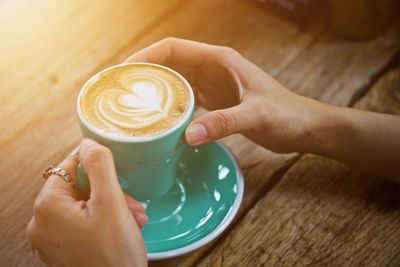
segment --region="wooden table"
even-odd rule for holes
[[[0,266],[43,266],[32,253],[25,237],[25,228],[32,214],[32,204],[43,183],[39,176],[49,164],[57,164],[79,143],[81,136],[75,112],[75,102],[79,89],[90,76],[101,69],[121,62],[133,52],[167,36],[173,36],[233,47],[288,87],[301,94],[332,103],[388,113],[400,114],[400,74],[395,55],[400,51],[400,39],[394,26],[379,38],[369,41],[352,43],[337,39],[322,23],[315,21],[303,30],[248,1],[218,0],[196,0],[142,1],[138,0],[96,1],[41,0],[35,1],[8,0],[0,2],[0,120],[3,128],[0,134]],[[234,152],[244,173],[246,189],[242,206],[233,224],[220,238],[195,252],[172,260],[151,263],[151,266],[271,266],[310,265],[355,266],[360,265],[383,266],[400,265],[400,186],[333,160],[317,156],[293,154],[279,155],[257,146],[241,136],[232,136],[223,140]]]

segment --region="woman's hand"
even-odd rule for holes
[[[59,165],[75,179],[78,161],[82,163],[88,175],[91,186],[90,198],[82,201],[73,187],[58,176],[53,175],[48,178],[37,198],[34,205],[32,218],[27,228],[27,235],[33,249],[38,254],[42,261],[51,266],[147,266],[145,247],[139,229],[147,220],[142,206],[136,200],[124,195],[118,183],[111,152],[105,147],[89,139],[84,139],[80,145],[79,154],[79,160],[77,156],[70,156]]]
[[[302,150],[303,139],[307,136],[309,125],[314,115],[310,108],[317,104],[313,100],[297,95],[289,91],[258,67],[230,48],[205,44],[192,41],[170,38],[166,38],[132,55],[126,62],[147,62],[161,64],[176,70],[190,81],[194,89],[197,103],[212,111],[197,118],[190,124],[185,133],[186,141],[192,145],[202,144],[236,133],[241,133],[262,146],[277,152],[290,152]]]
[[[331,157],[352,165],[360,167],[399,182],[400,142],[400,116],[374,113],[329,105],[292,93],[255,65],[230,48],[205,44],[173,38],[167,38],[140,51],[128,58],[128,62],[142,61],[165,65],[176,70],[186,77],[192,84],[199,104],[212,111],[195,119],[185,131],[186,141],[193,145],[206,143],[236,133],[241,133],[260,145],[276,152],[306,152]]]

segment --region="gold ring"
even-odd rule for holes
[[[71,184],[73,181],[71,177],[64,169],[57,167],[50,166],[50,167],[43,172],[42,177],[43,179],[47,180],[49,176],[54,175],[61,177],[67,184]]]

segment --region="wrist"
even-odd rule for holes
[[[307,108],[304,131],[301,144],[298,149],[298,152],[303,153],[311,153],[321,155],[325,155],[330,146],[334,146],[334,144],[331,144],[334,139],[330,137],[336,134],[338,123],[339,125],[337,113],[340,113],[340,107],[338,107],[314,100],[315,99],[306,98],[307,104],[306,103]]]
[[[310,124],[306,140],[302,152],[305,153],[311,153],[323,156],[337,158],[337,154],[343,152],[341,150],[345,149],[347,141],[346,136],[354,136],[354,130],[351,123],[346,116],[346,112],[347,108],[328,104],[320,102],[314,100],[312,111],[313,114],[310,121]]]

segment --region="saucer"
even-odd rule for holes
[[[228,149],[221,142],[214,142],[196,147],[186,147],[178,164],[177,175],[173,188],[166,194],[158,198],[142,202],[148,217],[148,222],[141,230],[146,245],[149,260],[161,260],[185,254],[204,246],[222,233],[232,221],[238,210],[242,200],[244,187],[242,175],[234,158]]]

